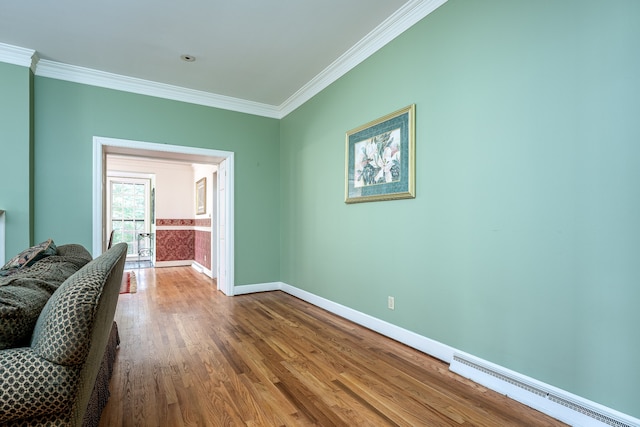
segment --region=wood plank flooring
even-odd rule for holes
[[[559,426],[563,424],[527,407],[451,373],[445,363],[350,322],[281,292],[274,292],[228,297],[215,290],[215,283],[189,267],[136,270],[138,293],[120,295],[116,316],[121,339],[110,389],[111,397],[102,415],[100,426],[499,426]]]

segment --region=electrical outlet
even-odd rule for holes
[[[390,310],[394,310],[395,308],[395,300],[393,296],[388,296],[388,307]]]

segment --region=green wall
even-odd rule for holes
[[[117,91],[36,76],[34,85],[35,101],[35,192],[35,240],[39,241],[51,237],[58,243],[79,243],[92,248],[92,176],[93,137],[98,136],[230,151],[235,153],[235,279],[237,285],[276,281],[279,277],[279,120],[272,119],[185,103]]]
[[[489,1],[451,0],[281,121],[281,277],[282,281],[636,417],[640,416],[640,340],[636,329],[640,323],[640,190],[640,57],[638,53],[640,1]],[[344,204],[345,132],[412,103],[417,104],[417,195],[416,199],[348,205]],[[386,309],[388,294],[395,297],[396,311]]]
[[[0,143],[3,154],[0,170],[0,209],[7,209],[7,255],[52,236],[59,243],[77,242],[92,248],[92,139],[97,136],[235,151],[235,276],[237,285],[272,282],[279,280],[637,417],[640,388],[640,341],[634,328],[640,323],[638,250],[640,242],[640,137],[640,57],[636,54],[640,31],[636,23],[640,5],[636,0],[493,1],[451,0],[281,121],[266,118],[34,76],[28,68],[0,63]],[[348,205],[344,203],[344,132],[412,103],[417,104],[417,195],[416,199]],[[396,311],[386,310],[387,295],[396,297]]]
[[[0,150],[2,154],[0,160],[0,209],[6,210],[6,257],[9,258],[23,249],[30,246],[33,228],[32,195],[32,147],[33,143],[31,127],[32,105],[32,74],[29,68],[0,62]],[[0,260],[0,264],[4,264],[4,260]]]

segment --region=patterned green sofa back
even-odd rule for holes
[[[67,366],[75,366],[84,364],[92,343],[92,335],[101,304],[107,304],[100,299],[117,300],[127,248],[126,244],[122,243],[115,246],[101,256],[93,260],[65,281],[51,297],[40,314],[32,337],[31,348],[39,356],[55,364]],[[116,303],[107,312],[100,315],[110,318],[109,328],[114,315]],[[109,282],[117,282],[109,287]]]

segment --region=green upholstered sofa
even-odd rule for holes
[[[87,251],[77,245],[59,246],[55,255],[41,260],[24,270],[0,279],[0,292],[3,284],[18,283],[20,277],[53,267],[46,264],[56,264],[56,257],[71,258],[71,264],[80,265],[86,258],[86,263],[58,284],[54,283],[52,291],[38,315],[27,342],[16,341],[16,345],[0,349],[0,426],[82,426],[97,425],[108,394],[108,383],[118,343],[117,328],[114,318],[123,272],[127,249],[127,244],[121,243],[116,245],[92,261]],[[69,264],[54,266],[60,274],[68,273]],[[39,292],[45,287],[41,281],[31,287]],[[0,309],[11,313],[14,307],[6,303]],[[34,298],[43,298],[36,293]]]

